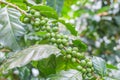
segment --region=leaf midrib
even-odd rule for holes
[[[17,44],[18,47],[20,47],[17,42],[16,37],[15,39],[15,34],[12,32],[14,32],[12,26],[10,22],[10,18],[8,13],[9,13],[7,6],[5,9],[6,15],[8,19],[8,23],[10,26],[9,25],[10,31],[10,32],[12,35],[14,39],[16,44]]]

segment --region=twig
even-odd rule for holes
[[[26,12],[14,4],[0,0],[0,3],[5,4],[14,8],[18,10],[23,14],[28,15]]]

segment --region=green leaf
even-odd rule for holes
[[[42,32],[39,31],[34,33],[39,36],[44,36],[48,33],[47,32],[41,31]]]
[[[69,16],[69,12],[71,12],[71,6],[77,2],[79,0],[64,0],[64,5],[62,9],[62,13],[61,11],[63,17],[64,16],[65,18],[69,18],[69,20],[71,16]]]
[[[106,67],[110,69],[114,69],[117,70],[119,69],[115,66],[111,64],[106,64]]]
[[[74,63],[69,60],[65,60],[63,55],[61,55],[57,57],[56,60],[56,71],[58,72],[62,70],[77,69],[76,68],[79,64],[78,63]]]
[[[59,14],[61,12],[64,1],[65,0],[45,0],[47,1],[47,5],[51,7],[57,11]]]
[[[103,77],[104,76],[105,76],[107,71],[106,64],[106,63],[102,58],[98,57],[93,57],[92,61],[93,63],[94,69],[96,72],[98,74]]]
[[[75,40],[72,41],[74,45],[78,47],[80,51],[86,51],[87,49],[87,45],[79,39]]]
[[[104,80],[117,80],[119,79],[115,79],[110,77],[104,77]]]
[[[29,68],[25,66],[26,67],[23,67],[19,68],[19,76],[20,80],[28,80],[31,75],[30,70]],[[23,76],[23,74],[24,74],[24,75]]]
[[[9,2],[15,5],[16,5],[22,9],[27,10],[27,6],[24,2],[24,0],[6,0]]]
[[[97,14],[100,13],[107,11],[110,9],[110,6],[107,6],[103,7],[97,11]]]
[[[25,33],[25,29],[22,27],[26,26],[22,24],[19,20],[20,14],[17,10],[10,8],[5,7],[5,8],[0,9],[0,19],[1,17],[0,22],[0,44],[6,47],[9,47],[11,49],[16,50],[20,49],[20,44],[19,46],[18,38],[19,36],[23,36]]]
[[[17,67],[19,67],[23,66],[27,64],[33,60],[34,61],[41,60],[41,59],[49,57],[52,53],[53,54],[57,55],[59,53],[59,49],[56,48],[56,47],[49,45],[35,45],[33,46],[32,46],[23,50],[16,53],[11,57],[6,60],[1,66],[0,70],[4,68],[7,70]]]
[[[32,6],[31,9],[34,9],[40,11],[41,15],[45,16],[49,18],[53,18],[58,19],[58,16],[55,10],[52,8],[48,6],[42,5],[35,5],[37,6]]]
[[[34,0],[26,0],[27,2],[33,5],[37,5],[36,4]]]
[[[82,77],[80,72],[76,70],[71,70],[73,69],[65,71],[64,70],[56,74],[51,75],[46,79],[49,80],[82,80]]]
[[[54,55],[52,55],[48,58],[46,58],[39,61],[37,67],[39,70],[41,74],[41,76],[46,77],[51,74],[55,74],[56,72],[55,68],[56,70],[56,60],[55,62],[56,56]]]
[[[113,18],[118,25],[119,27],[120,25],[120,19],[119,21],[120,17],[119,15],[117,15],[113,17]],[[117,27],[117,29],[118,29],[118,28]]]
[[[61,24],[65,25],[66,28],[70,31],[72,35],[77,36],[77,31],[76,31],[74,26],[72,24],[68,23],[67,23],[63,20],[58,20],[58,22],[63,23]]]

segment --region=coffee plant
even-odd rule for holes
[[[103,59],[99,57],[91,56],[86,55],[85,51],[87,50],[87,45],[83,42],[80,40],[79,31],[76,31],[75,27],[71,24],[66,22],[66,19],[64,19],[64,15],[62,16],[61,14],[62,6],[64,6],[63,9],[66,2],[70,2],[69,0],[63,1],[65,0],[55,0],[57,1],[49,0],[33,0],[35,1],[29,0],[9,0],[3,1],[5,0],[0,0],[0,49],[1,55],[4,55],[0,59],[0,80],[106,80],[108,75],[108,68],[117,68],[111,64],[106,64],[106,63]],[[82,4],[85,1],[81,1]]]

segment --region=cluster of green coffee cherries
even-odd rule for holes
[[[31,10],[26,13],[28,13],[27,16],[23,16],[25,17],[21,20],[23,23],[30,24],[35,28],[38,28],[38,31],[41,27],[42,26],[43,26],[47,23],[48,19],[42,16],[41,16],[40,12],[33,9],[31,9]]]
[[[71,41],[69,39],[67,35],[61,34],[60,35],[59,30],[57,24],[53,24],[53,22],[51,26],[51,22],[50,24],[49,19],[41,15],[39,11],[32,9],[29,11],[28,10],[28,15],[24,17],[25,18],[21,21],[25,23],[29,23],[34,27],[38,27],[40,31],[44,31],[48,33],[46,34],[45,39],[47,39],[48,40],[50,44],[54,45],[60,49],[62,54],[64,55],[64,59],[68,60],[74,63],[78,63],[80,65],[75,68],[77,69],[81,72],[84,79],[87,78],[93,77],[92,76],[92,74],[94,70],[93,71],[93,66],[91,61],[88,57],[87,59],[84,54],[79,51],[78,47],[76,47],[72,44],[70,44]]]

